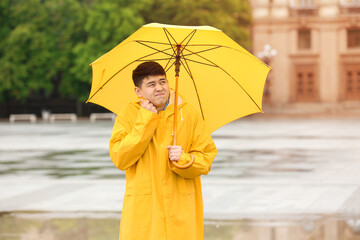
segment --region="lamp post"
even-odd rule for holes
[[[270,65],[270,63],[273,57],[275,57],[277,54],[277,50],[273,48],[268,44],[267,43],[264,47],[263,51],[257,53],[257,57],[265,63],[265,64]],[[265,87],[264,92],[264,100],[266,101],[270,101],[270,86],[271,84],[270,77],[268,76]]]
[[[257,53],[257,57],[264,62],[264,63],[269,64],[271,59],[275,56],[277,55],[277,50],[273,48],[268,44],[267,43],[264,47],[263,51]]]

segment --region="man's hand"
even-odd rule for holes
[[[148,110],[153,112],[157,114],[158,112],[156,108],[150,101],[146,99],[147,100],[140,99],[141,103],[141,106]]]
[[[172,161],[179,161],[180,159],[180,157],[183,151],[182,147],[177,145],[170,145],[166,148],[169,150],[169,159]]]

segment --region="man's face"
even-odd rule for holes
[[[138,97],[140,97],[144,98],[148,100],[156,107],[158,111],[163,109],[164,108],[169,97],[169,87],[168,82],[165,76],[163,75],[159,75],[155,76],[148,76],[144,78],[142,83],[141,88],[137,87],[135,87],[135,93],[136,93]]]

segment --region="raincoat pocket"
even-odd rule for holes
[[[179,192],[183,195],[187,195],[191,194],[195,192],[194,184],[194,180],[192,179],[186,179],[181,177],[177,177],[177,182],[179,190]]]

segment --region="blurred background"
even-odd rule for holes
[[[91,63],[118,44],[144,24],[152,22],[181,25],[210,25],[220,29],[257,57],[272,67],[265,86],[263,100],[264,114],[257,114],[237,120],[214,132],[213,137],[219,151],[209,175],[202,177],[203,186],[205,229],[205,239],[266,240],[360,240],[360,0],[354,0],[136,0],[132,1],[122,0],[0,0],[0,240],[118,239],[118,234],[125,183],[124,172],[117,170],[108,156],[108,147],[114,116],[105,109],[90,103],[86,104],[91,84]]]

